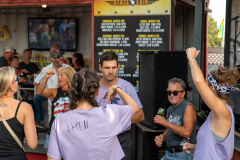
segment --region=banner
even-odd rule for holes
[[[218,33],[218,38],[223,38],[224,28],[224,19],[223,19],[220,25],[220,31]]]
[[[50,56],[45,54],[32,54],[31,62],[32,62],[36,63],[40,70],[41,68],[42,70],[42,68],[47,66],[52,63],[51,60]],[[85,66],[85,68],[91,68],[91,56],[84,56]],[[23,60],[23,54],[21,53],[17,55],[19,58],[19,62],[22,62]],[[74,56],[70,55],[65,55],[62,57],[66,60],[67,58],[71,58]]]
[[[127,15],[131,16],[136,15],[170,15],[171,13],[171,0],[94,0],[94,16],[116,16]]]
[[[7,26],[3,26],[5,27],[1,27],[0,30],[0,42],[4,41],[5,40],[10,38],[9,32]]]

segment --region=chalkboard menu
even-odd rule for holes
[[[119,62],[120,67],[117,76],[124,79],[128,81],[134,85],[137,92],[139,91],[139,56],[138,51],[169,51],[170,47],[170,15],[159,15],[155,16],[96,16],[94,19],[94,69],[99,71],[99,67],[98,67],[100,55],[104,52],[113,50],[118,54]]]

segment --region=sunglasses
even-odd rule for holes
[[[58,56],[52,58],[56,58],[59,59],[59,58],[64,56],[61,54],[60,55],[56,55]]]
[[[184,92],[182,91],[176,91],[170,92],[172,91],[167,91],[167,95],[170,96],[171,96],[172,93],[174,96],[177,96],[179,92]]]
[[[14,84],[15,82],[19,82],[20,78],[18,75],[16,79],[13,83]]]

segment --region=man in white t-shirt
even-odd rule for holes
[[[58,69],[63,66],[68,66],[68,65],[63,63],[63,56],[64,52],[61,52],[57,46],[53,46],[50,50],[50,55],[52,63],[47,66],[43,68],[36,78],[35,78],[33,83],[37,88],[40,83],[41,83],[45,76],[47,70],[52,69],[54,70],[55,74],[50,78],[49,79],[47,83],[46,88],[57,88],[58,84]],[[34,96],[35,110],[35,123],[37,127],[42,128],[44,127],[43,122],[43,118],[42,107],[41,102],[47,100],[47,99],[37,94],[37,95]],[[51,106],[48,106],[48,108],[49,120],[51,117]]]
[[[129,82],[116,76],[117,72],[119,68],[118,59],[118,57],[116,53],[112,51],[108,51],[103,53],[100,58],[99,70],[102,72],[103,76],[101,80],[100,81],[100,90],[99,95],[97,99],[97,103],[101,106],[105,107],[107,103],[108,105],[109,103],[105,100],[107,99],[103,99],[104,95],[109,88],[110,87],[114,85],[120,86],[119,87],[133,98],[137,104],[139,108],[139,111],[134,114],[131,119],[131,124],[137,123],[144,120],[144,113],[142,109],[142,105],[140,101],[133,85]],[[129,127],[126,131],[118,135],[118,139],[124,152],[125,156],[122,160],[130,160],[131,158],[132,143],[131,138],[131,127]],[[111,100],[111,104],[125,105],[122,99],[122,98],[118,95],[117,94],[116,98]]]

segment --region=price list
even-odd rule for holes
[[[133,84],[137,92],[139,91],[139,51],[169,51],[170,47],[170,15],[159,15],[157,16],[95,16],[94,19],[94,66],[95,70],[99,71],[98,64],[99,66],[99,58],[102,53],[108,51],[114,51],[118,54],[119,68],[117,76],[126,80]]]

